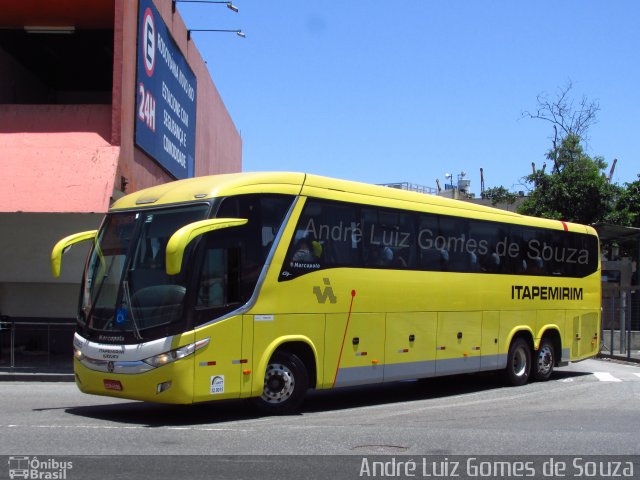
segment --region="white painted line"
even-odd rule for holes
[[[640,373],[634,373],[634,375],[638,376],[639,377],[640,377]]]
[[[623,380],[618,379],[608,372],[594,372],[594,376],[599,380],[605,382],[620,382]]]
[[[13,424],[7,425],[0,425],[0,429],[4,428],[23,429],[66,429],[70,430],[77,429],[102,430],[147,430],[149,427],[141,425],[133,426],[123,426],[117,425],[113,426],[107,425],[88,425],[84,424],[72,425],[29,425],[25,424],[21,425]],[[170,427],[164,426],[159,428],[170,430],[206,431],[220,431],[243,432],[252,432],[256,429],[244,429],[228,428],[206,427],[195,426],[183,427]]]

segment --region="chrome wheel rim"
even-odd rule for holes
[[[273,404],[279,404],[289,399],[293,395],[295,384],[293,372],[286,365],[280,364],[269,364],[266,371],[262,399],[268,403]]]
[[[537,369],[538,373],[544,376],[549,374],[553,366],[553,353],[552,348],[548,345],[544,345],[538,353],[537,358]]]

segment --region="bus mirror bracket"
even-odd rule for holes
[[[95,239],[98,230],[92,230],[74,234],[66,237],[57,242],[52,251],[51,256],[51,261],[52,275],[56,278],[60,278],[61,271],[62,255],[73,245],[82,242]]]
[[[232,218],[216,218],[199,221],[186,225],[175,232],[170,238],[167,244],[166,251],[166,273],[169,275],[175,275],[180,273],[184,252],[191,241],[207,232],[244,225],[249,221],[246,219]]]

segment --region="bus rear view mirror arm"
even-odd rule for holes
[[[199,236],[211,231],[216,230],[240,226],[248,223],[248,219],[228,218],[217,218],[199,221],[186,225],[175,232],[170,238],[167,244],[166,251],[166,274],[173,275],[180,273],[184,252],[190,242]]]
[[[51,262],[52,274],[55,278],[59,278],[61,273],[61,268],[62,256],[72,245],[89,240],[95,239],[98,230],[92,230],[74,234],[66,237],[57,242],[52,251],[51,256]]]

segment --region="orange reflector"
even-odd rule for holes
[[[247,369],[246,369],[241,372],[245,375],[249,375],[251,374],[251,370]]]
[[[377,365],[379,362],[379,360],[372,360],[372,364]]]

